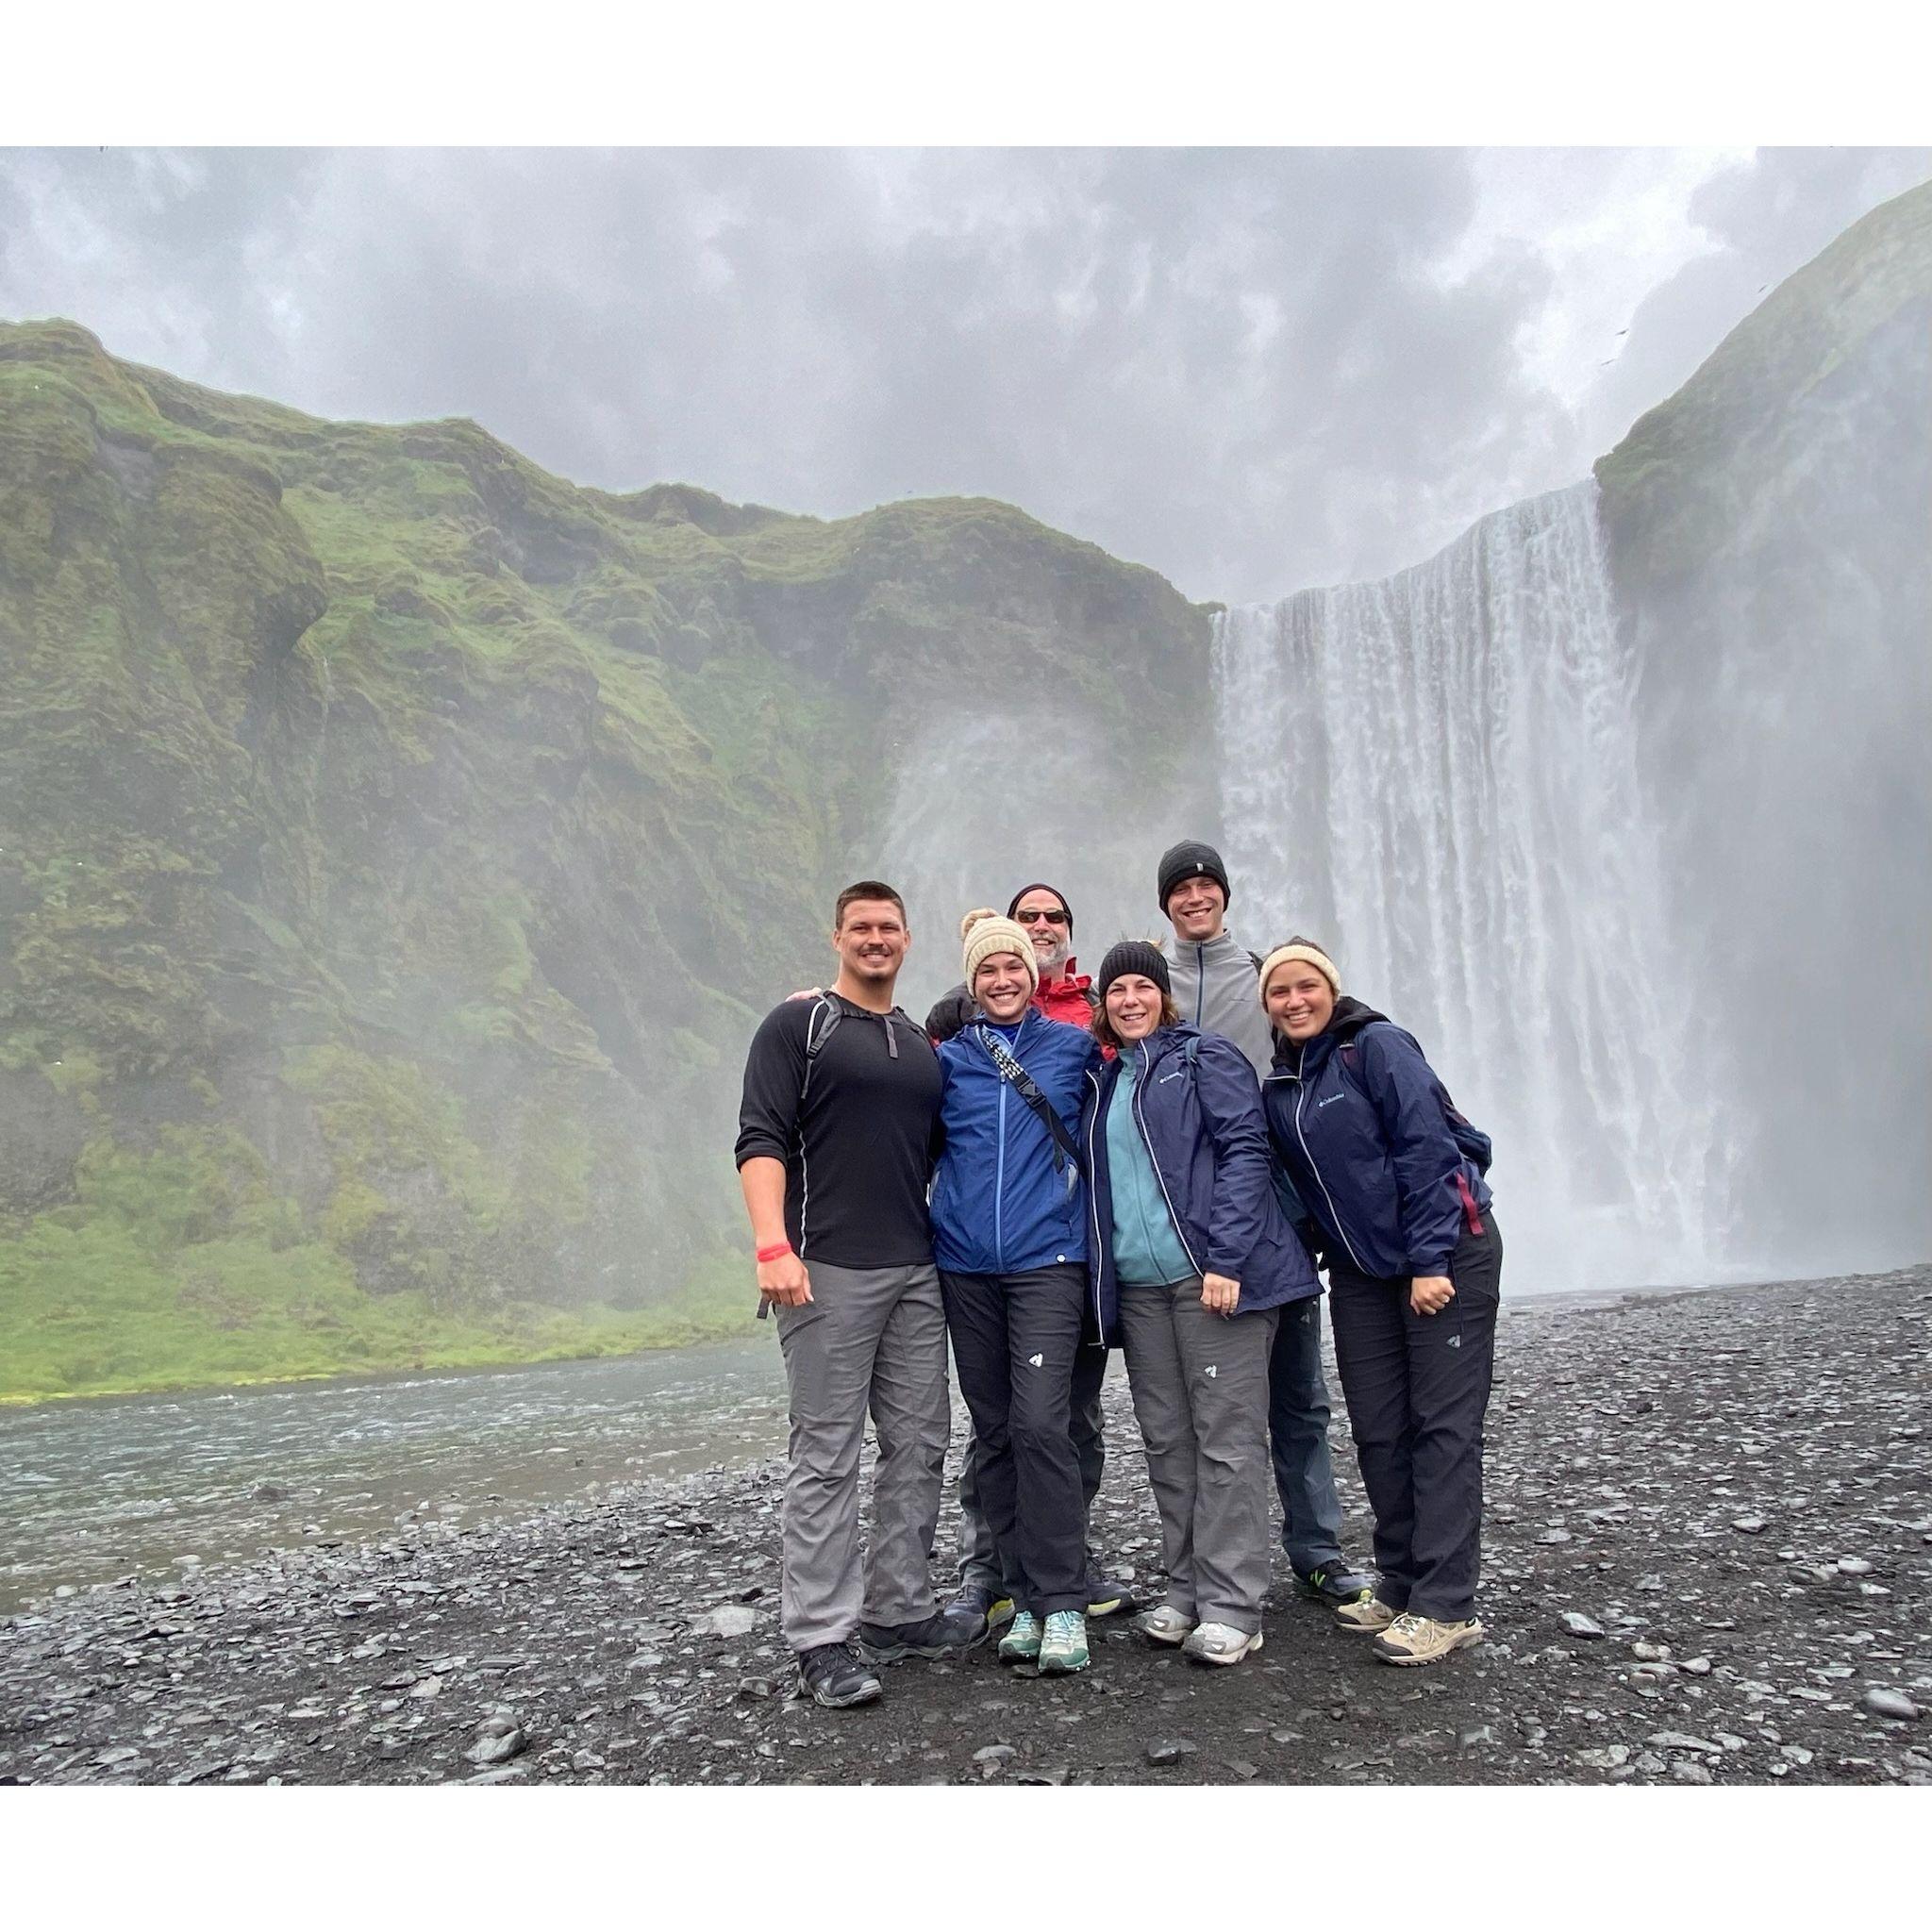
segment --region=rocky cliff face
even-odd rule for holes
[[[1129,687],[1158,699],[1206,675],[1206,618],[1163,581],[986,500],[908,503],[827,525],[666,485],[627,496],[574,489],[461,421],[394,428],[330,424],[115,362],[85,330],[57,322],[0,329],[0,1207],[75,1229],[109,1219],[175,1276],[209,1241],[313,1247],[348,1264],[360,1289],[472,1309],[521,1299],[637,1307],[684,1281],[732,1211],[728,1141],[742,1038],[774,994],[821,972],[831,892],[872,863],[897,741],[971,673],[1120,719]]]
[[[1698,1076],[1724,1103],[1733,1247],[1796,1273],[1828,1253],[1839,1267],[1931,1252],[1932,1027],[1927,1019],[1925,962],[1932,946],[1932,187],[1875,209],[1768,298],[1673,399],[1646,415],[1597,469],[1620,604],[1640,645],[1649,781],[1671,832],[1671,889],[1693,971],[1680,996],[1698,1002]]]

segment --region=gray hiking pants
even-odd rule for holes
[[[782,1513],[781,1627],[794,1651],[852,1638],[861,1620],[890,1625],[922,1621],[937,1608],[926,1558],[935,1534],[951,1420],[944,1317],[937,1270],[930,1264],[873,1270],[845,1269],[809,1260],[812,1303],[775,1310],[790,1394],[790,1455]],[[859,1460],[868,1409],[879,1447],[873,1486],[873,1532],[861,1575]]]
[[[1225,1624],[1250,1635],[1258,1630],[1271,1560],[1268,1499],[1272,1471],[1268,1433],[1270,1357],[1279,1310],[1269,1309],[1222,1318],[1202,1307],[1200,1279],[1158,1287],[1120,1285],[1120,1330],[1135,1411],[1141,1431],[1151,1487],[1161,1523],[1169,1605],[1197,1621]]]

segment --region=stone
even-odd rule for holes
[[[463,1755],[468,1762],[483,1767],[500,1765],[520,1755],[526,1747],[525,1734],[519,1728],[513,1727],[506,1732],[484,1736]]]
[[[1868,1560],[1855,1557],[1840,1557],[1837,1562],[1837,1569],[1842,1574],[1854,1576],[1864,1576],[1873,1574],[1874,1566]]]
[[[743,1637],[752,1633],[758,1623],[758,1612],[749,1606],[739,1604],[724,1604],[712,1607],[694,1621],[691,1626],[692,1634],[732,1638]]]
[[[1866,1690],[1862,1702],[1864,1709],[1877,1716],[1905,1721],[1915,1721],[1922,1713],[1916,1703],[1908,1696],[1889,1687],[1872,1686]]]
[[[1701,1763],[1691,1758],[1680,1758],[1672,1763],[1672,1775],[1680,1782],[1707,1786],[1713,1783],[1712,1773]]]
[[[1170,1739],[1152,1741],[1145,1748],[1146,1760],[1152,1765],[1164,1766],[1178,1763],[1184,1756],[1193,1753],[1196,1747],[1191,1741],[1184,1739]]]
[[[1657,1748],[1691,1751],[1713,1756],[1720,1755],[1723,1747],[1716,1742],[1674,1730],[1664,1730],[1648,1736],[1645,1740],[1646,1744]]]
[[[1755,1535],[1763,1532],[1768,1526],[1768,1520],[1762,1516],[1747,1515],[1732,1519],[1731,1527],[1740,1533]]]
[[[1573,1637],[1589,1640],[1604,1639],[1606,1632],[1604,1627],[1591,1617],[1581,1612],[1572,1610],[1563,1612],[1562,1621],[1565,1631]]]
[[[981,1747],[974,1753],[974,1761],[981,1763],[996,1763],[1003,1762],[1016,1755],[1016,1749],[1011,1744],[995,1743]]]
[[[1699,1656],[1683,1661],[1679,1667],[1682,1672],[1692,1676],[1701,1676],[1708,1674],[1713,1667],[1709,1657]]]

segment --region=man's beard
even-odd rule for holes
[[[1057,937],[1053,949],[1043,952],[1035,947],[1035,959],[1042,976],[1057,975],[1065,965],[1072,953],[1071,935],[1062,934]]]

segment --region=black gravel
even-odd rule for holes
[[[1208,1670],[1142,1644],[1117,1619],[1093,1625],[1093,1667],[1074,1679],[1041,1679],[1001,1667],[985,1648],[958,1662],[893,1666],[882,1704],[838,1714],[795,1700],[776,1623],[776,1464],[618,1487],[494,1526],[425,1525],[375,1543],[305,1548],[169,1588],[104,1585],[0,1622],[0,1783],[885,1782],[1925,1783],[1932,1780],[1932,1268],[1883,1275],[1640,1298],[1603,1307],[1516,1307],[1503,1322],[1493,1406],[1483,1609],[1490,1641],[1429,1670],[1391,1670],[1295,1593],[1280,1560],[1261,1654],[1231,1671]],[[1110,1463],[1097,1515],[1101,1546],[1151,1584],[1159,1546],[1124,1386],[1108,1384]],[[1367,1526],[1340,1416],[1336,1440],[1353,1552],[1366,1553]]]

